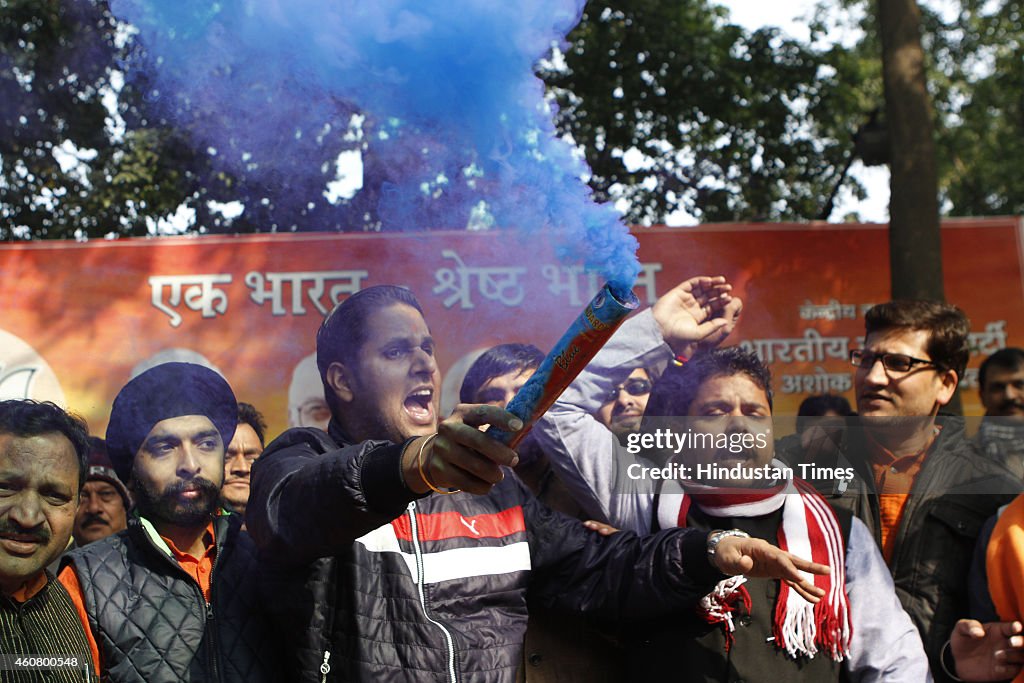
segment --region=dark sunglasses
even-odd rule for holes
[[[620,391],[624,391],[628,394],[634,396],[642,396],[650,393],[652,386],[651,380],[638,378],[634,378],[628,380],[621,385],[614,387],[604,396],[604,403],[616,401]]]
[[[850,355],[850,361],[853,366],[869,371],[874,365],[876,361],[881,361],[884,369],[891,372],[904,373],[911,371],[917,365],[925,365],[941,369],[940,365],[932,361],[915,358],[904,354],[886,353],[877,353],[861,350],[851,350]]]

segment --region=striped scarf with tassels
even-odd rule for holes
[[[800,479],[785,481],[767,489],[730,489],[705,486],[687,482],[685,492],[677,482],[666,482],[660,494],[657,511],[659,527],[664,528],[685,527],[689,507],[693,502],[708,515],[716,517],[758,517],[782,509],[782,519],[777,536],[778,546],[787,552],[831,567],[831,574],[823,576],[804,574],[825,592],[825,597],[814,606],[802,598],[785,582],[781,582],[773,622],[774,643],[794,658],[805,656],[811,659],[821,648],[835,661],[840,662],[848,655],[852,631],[848,598],[845,587],[845,547],[839,523],[833,510],[814,488]],[[727,648],[731,645],[734,627],[731,613],[740,601],[750,610],[750,598],[742,580],[732,577],[723,581],[701,601],[699,611],[709,623],[721,623],[726,634]],[[773,466],[782,467],[777,461]]]

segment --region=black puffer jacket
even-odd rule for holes
[[[941,651],[957,620],[968,616],[968,576],[974,545],[987,518],[1012,498],[1021,485],[1001,466],[979,455],[964,438],[963,418],[941,416],[936,420],[941,429],[914,481],[895,534],[893,556],[889,564],[899,599],[920,632],[936,681],[948,681],[939,662]],[[835,508],[851,512],[860,518],[873,533],[881,548],[879,497],[875,491],[864,424],[853,419],[844,435],[834,462],[830,463],[819,454],[814,464],[826,466],[853,467],[857,476],[852,482],[811,480]]]
[[[374,442],[336,447],[346,441],[332,422],[332,439],[313,429],[291,429],[269,446],[254,468],[252,497],[246,510],[249,527],[273,573],[267,596],[284,630],[297,636],[288,643],[289,663],[300,671],[291,681],[514,681],[527,618],[526,589],[546,605],[584,611],[608,619],[645,618],[692,606],[721,577],[707,562],[704,533],[680,528],[642,539],[629,532],[606,538],[586,530],[579,521],[554,513],[539,503],[510,475],[487,495],[416,496],[405,486],[400,469],[402,445]]]
[[[133,517],[127,530],[75,550],[66,556],[63,564],[73,566],[80,583],[90,624],[99,645],[105,681],[152,683],[176,683],[182,681],[276,683],[282,679],[278,664],[280,647],[259,600],[259,583],[254,542],[241,528],[241,519],[235,515],[218,516],[214,523],[214,536],[217,549],[211,576],[211,603],[207,604],[198,583],[180,567],[151,527]]]

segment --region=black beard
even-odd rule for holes
[[[161,491],[153,491],[145,484],[136,482],[133,491],[140,515],[148,519],[161,521],[181,527],[192,527],[205,526],[217,508],[219,497],[219,487],[201,476],[187,481],[178,481]],[[200,494],[195,500],[182,501],[179,496],[187,488],[198,488]]]

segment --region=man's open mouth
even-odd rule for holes
[[[433,423],[434,413],[433,401],[434,397],[434,389],[429,387],[423,387],[415,390],[408,395],[403,404],[406,411],[412,420],[418,424],[425,425],[429,425]]]

